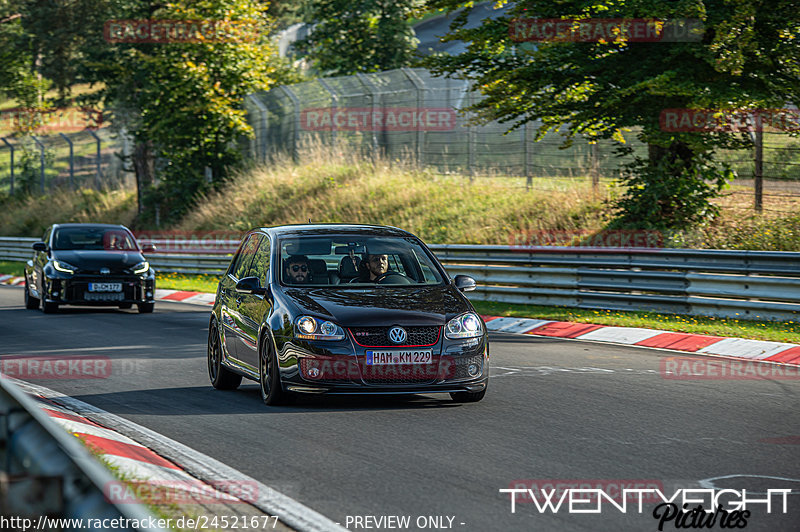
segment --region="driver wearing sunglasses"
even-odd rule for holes
[[[311,282],[311,274],[308,259],[305,255],[292,255],[284,260],[284,272],[286,281],[290,284],[303,284]]]

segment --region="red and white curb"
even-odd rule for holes
[[[211,293],[173,290],[160,289],[156,289],[156,300],[171,301],[197,304],[208,305],[213,305],[215,301],[215,294]]]
[[[13,285],[20,285],[24,283],[24,277],[17,276],[5,274],[0,274],[0,284]]]
[[[151,430],[111,413],[51,389],[4,376],[9,379],[37,400],[52,420],[80,439],[107,462],[116,467],[128,482],[148,484],[185,492],[185,494],[172,496],[186,502],[194,500],[207,504],[211,500],[222,503],[246,502],[271,516],[277,516],[281,522],[298,531],[319,532],[327,531],[340,532],[346,530],[327,517],[266,485],[212,458]],[[246,492],[246,497],[236,497],[237,493]]]
[[[773,362],[800,366],[800,345],[787,343],[700,335],[639,328],[604,326],[593,324],[491,316],[482,316],[489,331],[538,336],[574,339],[655,348],[708,355],[712,355]]]

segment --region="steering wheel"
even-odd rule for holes
[[[392,271],[388,271],[377,278],[375,281],[376,284],[411,284],[412,282],[408,277],[398,272]]]

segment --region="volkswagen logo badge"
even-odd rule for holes
[[[111,269],[103,267],[105,268],[101,268],[100,271],[101,274],[110,274],[110,270]]]
[[[406,331],[400,327],[392,327],[389,331],[389,338],[392,342],[396,344],[400,344],[406,341],[407,335]]]

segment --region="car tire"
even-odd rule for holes
[[[262,400],[266,405],[273,406],[284,404],[288,401],[288,394],[282,390],[279,374],[277,359],[273,352],[269,338],[265,336],[260,343],[259,348],[259,389]]]
[[[154,303],[137,303],[138,311],[140,313],[152,313],[154,309]]]
[[[486,389],[483,390],[478,392],[458,392],[450,393],[452,400],[457,403],[471,403],[480,401],[485,397]]]
[[[26,275],[24,288],[25,288],[24,300],[25,304],[25,308],[29,310],[34,310],[39,308],[40,304],[40,300],[30,295],[29,287],[27,277]]]
[[[224,390],[233,390],[239,387],[243,376],[233,373],[222,365],[221,358],[222,354],[219,334],[215,323],[213,323],[209,329],[207,358],[209,377],[212,385],[215,389]]]
[[[117,306],[119,307],[117,308],[125,310],[130,309],[131,309],[133,304],[131,303],[124,303]]]

